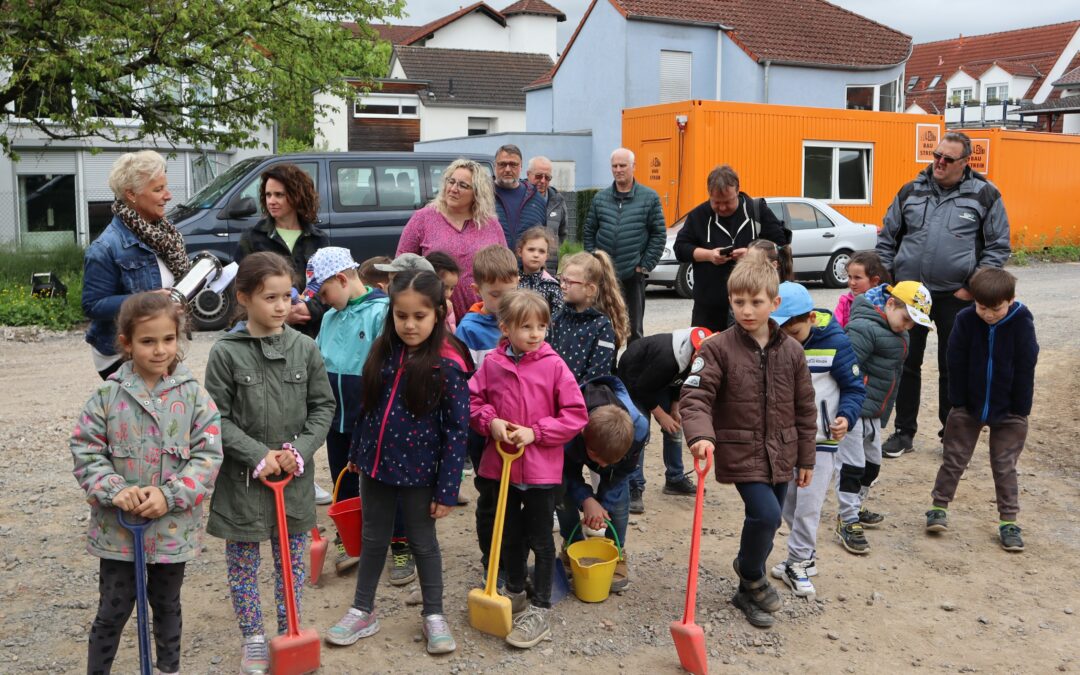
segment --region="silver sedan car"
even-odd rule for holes
[[[837,288],[847,286],[846,266],[853,252],[874,249],[878,229],[873,225],[853,222],[824,202],[815,199],[796,197],[765,198],[768,207],[793,232],[792,251],[796,277],[800,279],[821,279],[827,286]],[[693,273],[692,264],[677,261],[674,252],[674,242],[685,220],[685,216],[668,230],[664,253],[658,265],[649,275],[648,284],[672,287],[683,297],[692,298]]]

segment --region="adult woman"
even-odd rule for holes
[[[424,256],[435,250],[444,251],[453,257],[460,269],[460,278],[450,299],[459,320],[480,297],[473,288],[472,262],[474,254],[481,249],[494,244],[508,245],[495,213],[492,178],[478,162],[461,158],[451,163],[443,173],[441,189],[430,204],[414,213],[406,225],[400,238],[396,255],[410,252]]]
[[[131,294],[170,287],[191,269],[182,236],[165,217],[166,206],[172,197],[167,185],[165,158],[153,150],[123,154],[114,164],[108,180],[116,199],[111,207],[115,216],[102,233],[87,249],[84,259],[84,283],[81,302],[83,311],[91,321],[85,339],[90,344],[95,368],[103,380],[119,368],[121,357],[117,351],[115,318],[123,301]]]
[[[330,245],[328,234],[314,225],[318,218],[319,200],[313,181],[307,173],[293,164],[276,164],[261,174],[260,198],[261,208],[265,217],[242,235],[235,258],[237,263],[248,254],[266,251],[278,253],[291,261],[294,269],[294,283],[299,291],[303,291],[306,284],[305,272],[308,260],[318,249]],[[311,336],[317,335],[325,309],[319,298],[315,297],[305,303],[301,302],[292,305],[287,322],[295,328]]]

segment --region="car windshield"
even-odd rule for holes
[[[204,209],[211,208],[229,188],[233,186],[238,179],[250,171],[250,169],[262,161],[262,158],[251,158],[241,161],[231,167],[226,171],[218,176],[184,203],[182,206],[195,209]]]

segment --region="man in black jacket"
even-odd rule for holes
[[[742,257],[753,240],[764,237],[780,246],[791,244],[782,224],[766,206],[763,199],[754,200],[739,190],[739,177],[729,165],[722,165],[713,169],[706,180],[710,199],[691,210],[674,244],[674,253],[680,262],[693,263],[694,281],[693,295],[694,303],[691,323],[718,332],[727,328],[729,312],[727,280],[738,259]]]

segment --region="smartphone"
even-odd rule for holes
[[[735,247],[732,245],[717,249],[721,254],[726,255],[731,255]]]

